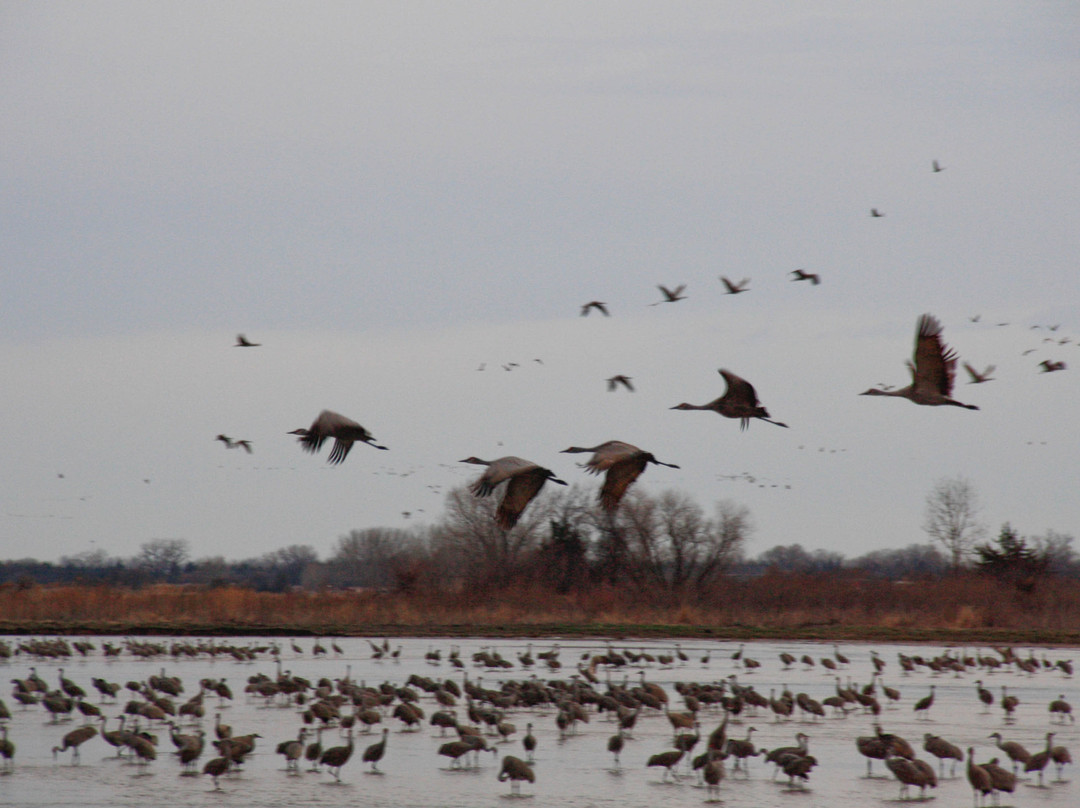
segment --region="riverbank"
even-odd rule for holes
[[[490,639],[601,638],[622,641],[637,639],[705,639],[721,641],[767,641],[880,642],[966,646],[985,645],[1080,646],[1080,631],[1060,631],[1009,629],[892,628],[877,626],[814,626],[792,627],[649,624],[574,623],[570,622],[502,625],[474,623],[323,625],[277,623],[243,624],[232,622],[209,624],[180,621],[140,623],[96,622],[71,622],[45,620],[41,621],[0,621],[0,635],[29,636],[124,636],[259,637],[276,636],[299,637],[379,637],[448,638],[465,636]]]
[[[265,592],[235,587],[205,587],[157,584],[136,589],[98,585],[0,586],[0,633],[49,635],[344,636],[539,638],[547,637],[698,638],[717,640],[798,640],[982,644],[1080,645],[1080,588],[1073,581],[1054,581],[1034,593],[1019,593],[982,578],[969,577],[898,586],[889,582],[790,578],[757,580],[732,586],[712,600],[689,603],[647,598],[633,591],[600,586],[564,595],[538,589],[466,590],[454,592],[307,591]]]

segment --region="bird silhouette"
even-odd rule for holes
[[[598,301],[590,301],[582,306],[580,314],[582,316],[587,316],[590,312],[590,310],[594,309],[600,312],[606,316],[610,316],[610,314],[606,307],[606,303]]]
[[[795,276],[791,281],[810,281],[811,285],[820,285],[820,278],[818,274],[814,273],[809,273],[802,269],[797,269],[789,273]]]
[[[963,366],[971,378],[970,384],[975,384],[987,382],[994,379],[989,375],[995,370],[995,365],[988,365],[985,370],[980,372],[968,363],[964,363]]]
[[[525,781],[535,784],[535,774],[532,768],[525,762],[515,756],[507,755],[503,758],[498,778],[499,782],[503,782],[509,779],[511,783],[511,791],[516,794],[520,793],[520,782]]]
[[[496,521],[502,528],[509,530],[515,526],[524,510],[548,480],[566,486],[566,482],[556,477],[552,471],[519,457],[509,456],[487,461],[472,456],[459,462],[488,466],[480,478],[469,487],[476,497],[487,497],[501,483],[508,481],[505,492],[496,512]]]
[[[615,391],[621,383],[629,392],[634,392],[634,388],[631,382],[631,377],[620,374],[606,379],[608,392]]]
[[[324,409],[308,429],[300,428],[287,433],[301,436],[298,441],[306,452],[317,453],[327,438],[335,438],[335,444],[328,457],[328,463],[338,464],[344,461],[354,442],[359,441],[367,443],[377,449],[386,451],[387,447],[375,443],[372,434],[358,423],[337,413]]]
[[[748,291],[749,278],[745,278],[737,283],[734,283],[724,276],[720,276],[720,279],[726,288],[728,294],[736,294]]]
[[[885,214],[881,212],[875,208],[871,208],[870,216],[874,218],[879,218],[884,217]]]
[[[936,318],[929,314],[924,314],[918,319],[913,361],[907,362],[912,375],[912,384],[894,391],[871,388],[860,395],[903,397],[917,404],[930,406],[949,405],[978,410],[978,406],[961,403],[950,397],[953,387],[957,360],[955,352],[945,346],[941,337],[942,327]]]
[[[1038,364],[1043,368],[1042,372],[1049,372],[1062,371],[1066,369],[1066,363],[1063,361],[1058,361],[1044,360]]]
[[[249,341],[244,334],[238,334],[236,338],[236,344],[232,347],[260,347],[261,343],[254,343]]]
[[[664,296],[663,300],[648,305],[655,306],[663,303],[676,302],[687,298],[682,294],[686,288],[686,284],[681,284],[672,290],[663,285],[658,285],[658,288]]]
[[[967,748],[967,778],[973,789],[976,807],[981,799],[985,800],[986,795],[993,793],[993,782],[988,772],[981,766],[974,763],[974,754],[972,746]]]
[[[584,465],[587,472],[598,475],[606,472],[605,481],[601,489],[599,499],[603,508],[609,512],[614,511],[628,488],[640,475],[650,463],[678,469],[679,466],[657,460],[654,455],[630,444],[618,441],[609,441],[594,447],[570,447],[562,453],[594,453]]]
[[[389,728],[384,728],[382,732],[382,738],[380,741],[370,745],[366,748],[362,756],[362,762],[372,764],[371,772],[378,772],[377,764],[383,757],[385,753],[387,742],[387,737],[389,732]]]
[[[936,159],[932,161],[932,169],[933,173],[938,173],[946,169],[938,163]]]
[[[745,429],[753,417],[786,428],[786,424],[770,419],[768,411],[760,404],[753,386],[747,381],[725,369],[719,369],[719,373],[726,380],[727,388],[723,396],[711,402],[701,405],[682,403],[670,408],[681,410],[711,410],[725,417],[740,419],[740,428]]]

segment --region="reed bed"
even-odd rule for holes
[[[851,577],[845,574],[812,576],[769,574],[749,580],[729,580],[724,586],[692,598],[627,586],[596,585],[561,594],[539,585],[469,586],[447,591],[418,588],[413,592],[353,591],[320,591],[262,592],[236,586],[152,585],[134,589],[91,585],[0,586],[0,630],[31,631],[77,627],[86,631],[230,632],[268,630],[314,633],[364,634],[379,630],[420,633],[452,629],[528,633],[547,627],[627,633],[647,627],[683,634],[759,634],[763,636],[849,636],[853,634],[911,636],[926,632],[1025,632],[1054,637],[1080,637],[1080,585],[1069,579],[1046,579],[1035,591],[1025,592],[985,576],[970,575],[906,582]]]

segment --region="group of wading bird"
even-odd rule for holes
[[[368,732],[383,723],[380,741],[364,746],[358,757],[376,773],[387,752],[388,720],[400,721],[404,732],[417,731],[425,724],[458,734],[438,747],[437,754],[449,760],[449,770],[478,766],[481,751],[498,752],[487,740],[511,744],[518,730],[507,718],[512,711],[553,709],[560,741],[578,736],[578,727],[601,715],[618,726],[605,742],[616,769],[640,719],[667,718],[673,733],[672,748],[648,756],[645,766],[663,769],[662,782],[681,782],[686,773],[695,772],[711,801],[727,775],[749,777],[749,762],[760,755],[788,777],[788,788],[805,788],[818,761],[810,752],[810,735],[798,732],[795,745],[761,748],[753,742],[754,727],[747,727],[745,738],[727,737],[734,723],[771,712],[775,727],[800,715],[805,723],[825,720],[827,707],[838,720],[858,710],[872,717],[874,734],[855,738],[856,751],[867,759],[867,778],[873,778],[873,760],[881,760],[900,784],[900,799],[907,798],[911,787],[936,788],[947,763],[967,763],[966,774],[977,806],[989,796],[1014,792],[1021,773],[1038,775],[1038,788],[1045,788],[1043,771],[1053,765],[1060,783],[1063,767],[1072,762],[1068,748],[1053,743],[1056,732],[1046,732],[1045,748],[1032,752],[996,731],[988,736],[1011,763],[1011,771],[995,759],[976,764],[972,744],[966,750],[936,734],[925,732],[922,750],[939,760],[938,770],[919,758],[911,743],[881,728],[883,710],[895,709],[903,700],[899,691],[880,680],[888,663],[872,650],[870,683],[862,688],[836,678],[835,693],[819,700],[783,687],[764,696],[732,674],[715,682],[675,682],[672,691],[646,677],[647,667],[672,668],[692,661],[678,643],[670,653],[616,649],[609,643],[602,650],[584,651],[570,679],[530,677],[504,680],[498,689],[487,688],[478,680],[411,675],[404,685],[365,686],[346,675],[313,682],[282,669],[283,646],[273,643],[228,646],[220,642],[154,644],[128,641],[122,646],[103,645],[103,652],[126,650],[141,659],[172,655],[174,661],[206,654],[249,661],[265,654],[276,662],[276,675],[252,674],[244,689],[249,702],[299,710],[303,724],[276,748],[290,774],[298,775],[305,760],[313,771],[325,769],[340,783],[342,768],[354,758],[355,731]],[[27,676],[13,679],[13,698],[26,710],[39,706],[53,715],[49,727],[80,712],[90,722],[65,734],[52,755],[70,751],[76,764],[82,746],[97,736],[142,767],[158,759],[159,739],[149,728],[166,727],[185,774],[193,774],[209,744],[201,724],[213,698],[217,703],[211,743],[217,751],[201,768],[218,789],[221,777],[243,771],[261,736],[253,732],[241,734],[222,722],[220,709],[234,698],[225,679],[201,679],[197,693],[181,703],[183,680],[165,672],[123,685],[97,677],[91,679],[104,707],[127,689],[129,699],[115,730],[104,729],[108,719],[81,686],[58,671],[58,686],[52,687],[31,667]],[[924,670],[934,675],[983,671],[985,676],[1010,670],[1027,677],[1058,673],[1071,677],[1072,661],[1025,658],[1004,646],[987,655],[947,651],[934,657],[897,655],[902,675]],[[559,644],[534,656],[531,643],[513,662],[489,647],[472,654],[471,663],[486,670],[544,669],[553,678],[562,671]],[[534,756],[539,744],[530,721],[521,740],[525,756],[503,755],[498,777],[518,793],[522,782],[535,783]],[[998,702],[1007,726],[1015,724],[1020,700],[1003,685],[999,700],[979,679],[974,695],[986,714]],[[810,671],[817,663],[830,675],[852,663],[835,645],[831,656],[779,654],[785,672],[800,662]],[[15,745],[7,736],[12,714],[0,699],[0,773],[13,772]],[[428,664],[466,668],[467,661],[455,645],[446,657],[430,647],[424,658]],[[1073,725],[1072,707],[1063,695],[1049,703],[1050,721]],[[935,685],[911,706],[916,720],[928,722],[935,703]],[[386,639],[370,643],[373,660],[402,660]],[[730,658],[749,674],[763,667],[740,647]],[[703,739],[702,722],[710,710],[718,713],[718,726]],[[342,732],[344,744],[324,744],[324,732]],[[329,652],[317,640],[311,651],[316,658]],[[421,701],[431,698],[433,713],[426,717]],[[638,667],[636,686],[624,671]],[[304,654],[295,639],[290,646],[297,657]],[[94,652],[92,643],[84,643],[82,657]],[[43,658],[54,658],[51,642]],[[704,753],[692,755],[704,739]],[[19,648],[33,655],[32,643]],[[672,709],[677,697],[684,709]],[[335,641],[334,654],[345,654]],[[620,685],[611,674],[623,674]],[[709,665],[709,651],[700,662]]]
[[[977,411],[977,406],[960,402],[952,397],[957,363],[957,354],[943,343],[941,323],[931,315],[923,314],[917,322],[914,353],[908,363],[912,383],[902,388],[877,387],[866,390],[862,395],[900,397],[925,406],[953,406]],[[513,528],[528,505],[548,482],[567,486],[552,470],[520,457],[509,456],[487,461],[474,456],[459,462],[486,466],[484,473],[469,488],[475,496],[486,497],[502,484],[507,484],[494,518],[506,530]],[[652,453],[622,441],[608,441],[592,447],[571,446],[563,453],[593,453],[583,466],[588,473],[606,476],[598,496],[602,508],[609,513],[614,512],[629,486],[652,464],[676,468],[680,466],[658,460]],[[355,421],[335,412],[323,410],[309,427],[292,430],[305,452],[316,453],[329,438],[334,441],[328,460],[333,464],[344,462],[354,444],[361,441],[383,451],[388,447],[376,443],[372,433]],[[752,384],[729,370],[719,369],[727,388],[722,396],[706,404],[681,403],[671,408],[678,410],[707,410],[739,421],[742,430],[755,418],[784,428],[788,425],[771,419],[767,410],[761,403]],[[250,443],[219,435],[215,438],[230,448],[241,446],[251,452]],[[989,381],[990,368],[981,372],[967,366],[974,383]],[[682,287],[671,290],[661,287],[667,303],[682,299]],[[629,377],[616,376],[608,379],[610,390],[621,384],[632,390]],[[602,302],[593,301],[583,306],[582,315],[594,309],[607,313]],[[736,284],[724,279],[732,295],[745,290],[746,281]],[[796,280],[819,281],[816,275],[796,270]],[[257,347],[240,335],[238,347]]]

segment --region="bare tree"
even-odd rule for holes
[[[629,572],[640,584],[650,584],[679,595],[690,594],[699,596],[705,594],[737,557],[751,531],[749,510],[728,500],[717,504],[717,517],[710,521],[698,504],[681,492],[667,491],[654,498],[640,491],[623,500],[617,526],[625,540],[630,557]]]
[[[62,556],[58,562],[60,566],[66,566],[84,569],[100,569],[111,565],[119,561],[110,558],[105,550],[101,549],[84,551],[70,556]]]
[[[962,567],[965,557],[971,554],[975,544],[983,534],[984,527],[978,520],[979,504],[977,494],[971,482],[959,476],[954,478],[944,478],[937,481],[926,499],[923,529],[931,538],[942,545],[950,559],[951,569],[954,573]]]
[[[418,543],[416,537],[409,531],[392,528],[371,528],[362,530],[354,530],[340,538],[334,553],[329,560],[332,580],[341,585],[388,588],[394,584],[396,570],[403,560],[414,551]]]
[[[1075,576],[1078,570],[1076,554],[1072,547],[1074,536],[1049,529],[1044,535],[1032,537],[1035,548],[1048,560],[1050,572],[1056,575],[1070,575]]]
[[[721,500],[716,503],[715,520],[716,540],[715,538],[717,565],[727,568],[740,561],[746,544],[753,534],[754,528],[752,516],[748,508],[731,500]]]
[[[319,566],[317,552],[309,545],[291,545],[265,554],[254,563],[263,574],[263,586],[273,591],[283,591],[290,587],[301,585],[308,568]]]
[[[566,491],[557,492],[551,503],[551,511],[548,522],[549,533],[538,548],[534,562],[537,577],[562,594],[585,585],[590,577],[590,551],[594,545],[593,515],[597,510],[593,503],[596,495],[590,490],[574,485]]]
[[[934,544],[912,544],[905,548],[890,549],[873,551],[853,559],[846,565],[852,568],[862,570],[892,580],[914,577],[941,576],[947,569],[949,564]]]
[[[172,582],[178,580],[181,567],[186,563],[189,557],[189,542],[185,539],[155,539],[140,544],[140,551],[134,560],[136,567],[152,578],[157,578]]]
[[[443,559],[450,568],[474,582],[504,583],[511,579],[527,553],[537,546],[543,528],[548,522],[561,492],[544,493],[535,501],[511,530],[505,530],[494,520],[499,497],[477,498],[464,487],[451,489],[446,498],[446,512],[443,521],[434,528],[432,538],[432,551]]]
[[[762,552],[758,557],[756,563],[767,569],[771,569],[781,572],[808,572],[814,569],[813,555],[798,542],[791,545],[777,545]]]

